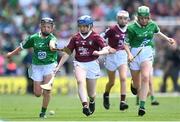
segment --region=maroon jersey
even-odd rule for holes
[[[96,56],[92,55],[93,51],[98,50],[99,50],[105,46],[105,43],[104,43],[102,38],[96,33],[92,31],[92,33],[87,37],[85,38],[84,39],[80,33],[78,33],[72,37],[68,45],[67,44],[67,48],[69,48],[72,53],[74,49],[75,51],[75,59],[80,62],[87,62],[92,61],[98,58],[98,56]]]
[[[124,48],[124,42],[125,36],[125,32],[122,31],[118,25],[115,25],[106,30],[104,37],[105,39],[108,38],[108,45],[111,47],[116,49],[117,50],[123,50]]]

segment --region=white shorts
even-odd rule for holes
[[[145,62],[143,61],[148,61],[153,62],[153,60],[154,52],[152,51],[154,51],[152,47],[151,46],[147,46],[145,47],[133,48],[132,47],[131,52],[134,57],[139,51],[139,50],[143,49],[142,50],[139,54],[137,57],[136,55],[136,57],[129,65],[130,69],[135,70],[140,70],[140,67],[141,63]]]
[[[40,82],[44,81],[43,80],[44,75],[45,76],[53,73],[53,71],[57,65],[57,63],[51,63],[53,64],[43,65],[36,65],[32,64],[28,71],[29,77],[35,81]]]
[[[87,74],[86,73],[86,78],[91,79],[96,79],[100,77],[100,68],[98,60],[94,60],[94,61],[87,62],[83,62],[73,61],[74,65],[74,67],[79,66],[84,69],[86,70]]]
[[[125,50],[120,50],[115,53],[113,54],[108,54],[105,58],[105,65],[106,69],[110,70],[111,71],[115,71],[119,66],[123,64],[127,64],[127,54]]]

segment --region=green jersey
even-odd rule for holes
[[[125,42],[129,44],[131,47],[131,48],[133,47],[138,48],[136,47],[148,46],[152,46],[150,47],[154,48],[154,44],[152,38],[153,40],[154,33],[158,33],[160,30],[158,26],[155,22],[151,20],[145,27],[143,27],[136,21],[128,25],[127,34],[127,38],[126,36]]]
[[[32,64],[39,65],[44,65],[53,63],[57,61],[57,52],[55,51],[51,51],[49,45],[50,41],[56,41],[56,37],[52,34],[49,34],[46,38],[42,38],[41,34],[40,33],[36,33],[32,35],[25,39],[20,45],[22,49],[33,48],[34,50],[32,61]]]

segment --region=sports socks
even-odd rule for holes
[[[47,108],[42,107],[41,109],[41,113],[46,113]]]
[[[88,105],[88,103],[87,102],[83,102],[82,105],[83,107],[87,107]]]
[[[91,103],[93,103],[94,102],[94,98],[93,97],[89,97]]]
[[[151,100],[152,102],[155,101],[155,97],[153,96],[151,96]]]
[[[140,108],[144,108],[142,109],[146,108],[144,107],[145,105],[145,101],[140,101]]]
[[[125,99],[126,95],[122,94],[121,95],[121,101],[125,101]]]
[[[109,96],[109,92],[105,92],[104,94],[105,96]]]

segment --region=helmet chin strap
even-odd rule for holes
[[[51,33],[46,32],[42,32],[40,33],[44,36],[47,36]]]
[[[81,31],[80,33],[85,36],[86,35],[90,32],[91,26],[90,24],[88,27],[88,32],[82,33]]]
[[[118,24],[120,28],[123,28],[127,25],[124,25]]]

